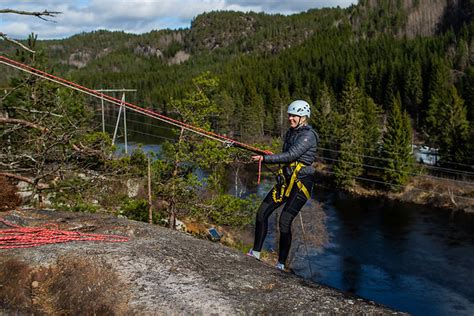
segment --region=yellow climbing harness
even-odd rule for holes
[[[308,190],[305,186],[297,177],[299,172],[301,168],[305,166],[302,162],[293,162],[288,166],[294,168],[288,185],[286,185],[286,180],[283,172],[283,168],[280,168],[277,172],[277,185],[273,188],[272,195],[273,201],[276,203],[282,202],[284,197],[289,197],[291,191],[295,183],[298,187],[303,193],[307,199],[310,199],[310,194]]]

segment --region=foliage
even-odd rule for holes
[[[449,92],[447,103],[443,104],[441,111],[441,115],[437,120],[441,122],[439,131],[440,135],[440,139],[439,142],[442,161],[450,163],[448,162],[460,163],[469,159],[466,155],[469,150],[467,147],[469,134],[469,123],[467,119],[467,115],[463,100],[459,96],[456,87],[452,86]]]
[[[40,41],[31,40],[31,44],[44,49],[45,54],[34,61],[26,54],[17,58],[47,69],[54,64],[55,71],[91,88],[104,86],[135,87],[140,105],[169,113],[184,121],[237,138],[258,143],[281,137],[286,129],[285,108],[290,101],[297,98],[307,99],[313,110],[312,123],[320,135],[320,155],[327,163],[334,164],[337,183],[344,187],[354,184],[354,179],[363,173],[383,177],[367,165],[375,165],[375,160],[363,156],[385,157],[380,148],[382,130],[388,130],[391,123],[382,121],[391,115],[394,100],[399,95],[400,111],[409,113],[416,142],[440,149],[442,163],[453,162],[470,165],[474,142],[474,69],[472,55],[474,40],[473,4],[468,1],[461,1],[454,10],[447,10],[435,36],[406,37],[410,16],[419,5],[419,0],[411,4],[401,1],[383,0],[377,1],[363,1],[346,9],[341,8],[312,10],[290,16],[235,12],[212,12],[196,16],[189,29],[155,31],[140,35],[103,31],[80,34],[64,40]],[[166,183],[176,169],[178,175],[185,177],[200,167],[208,172],[207,189],[218,191],[222,166],[234,158],[243,159],[238,153],[221,150],[217,144],[202,142],[186,131],[178,143],[166,145],[162,165],[154,164],[154,179]],[[15,84],[38,85],[35,89],[14,91],[2,102],[12,107],[15,102],[34,103],[32,96],[43,96],[55,90],[64,102],[74,104],[77,95],[49,86],[42,89],[36,80],[27,81],[17,78]],[[96,169],[105,168],[144,175],[143,158],[133,162],[126,157],[115,163],[94,164],[83,154],[80,159]],[[172,64],[172,59],[179,50],[191,55],[188,60],[180,64]],[[73,117],[86,117],[87,111],[81,116],[82,106],[71,106]],[[23,129],[10,139],[18,144],[25,134]],[[4,43],[0,43],[3,52],[14,52]],[[31,138],[40,135],[40,131],[32,131]],[[50,154],[60,154],[61,150],[52,150]],[[7,114],[18,116],[11,108]],[[41,179],[45,172],[40,171],[37,178]],[[350,90],[347,81],[352,81]]]
[[[215,223],[219,225],[243,226],[251,223],[255,215],[255,212],[258,206],[259,199],[253,195],[245,199],[239,198],[226,194],[220,194],[210,201],[213,208],[209,213],[209,218]]]
[[[374,144],[375,139],[380,138],[380,117],[388,115],[393,97],[400,94],[402,106],[410,115],[420,135],[429,135],[423,141],[436,147],[441,144],[432,128],[436,129],[437,119],[431,119],[436,112],[437,99],[446,100],[447,95],[437,95],[442,91],[448,91],[453,82],[466,105],[468,121],[472,121],[473,103],[471,61],[465,58],[467,49],[472,47],[472,32],[467,24],[456,34],[446,32],[435,37],[399,38],[387,34],[396,34],[405,22],[405,13],[386,3],[377,8],[362,5],[348,9],[352,15],[353,30],[342,9],[313,10],[288,17],[236,12],[213,12],[196,17],[190,30],[154,32],[138,36],[116,33],[85,34],[74,39],[74,47],[79,47],[96,36],[105,38],[112,51],[105,57],[96,57],[85,67],[71,73],[74,79],[89,86],[116,85],[138,86],[138,99],[145,101],[142,105],[165,111],[179,111],[181,118],[188,118],[194,109],[193,103],[200,97],[202,102],[208,102],[197,93],[187,96],[188,91],[198,86],[191,78],[210,70],[217,76],[219,85],[215,85],[209,99],[215,106],[206,108],[209,127],[232,136],[239,136],[245,140],[280,136],[285,129],[284,108],[294,98],[304,98],[314,105],[314,123],[321,137],[321,147],[337,150],[333,143],[339,133],[344,110],[336,108],[336,99],[341,99],[347,74],[352,73],[368,107],[364,120],[372,120],[372,134],[364,137],[364,145]],[[159,60],[143,56],[132,51],[141,37],[146,39],[145,43],[165,43],[183,43],[184,49],[192,55],[186,63],[171,66]],[[120,41],[112,45],[113,38],[121,39],[131,48],[115,48]],[[463,68],[467,76],[453,76],[454,71]],[[358,25],[357,14],[371,18]],[[331,106],[321,118],[322,104]],[[454,66],[449,61],[453,55],[456,61]],[[380,16],[381,9],[389,16]]]
[[[369,156],[377,156],[381,139],[382,133],[381,128],[382,126],[381,121],[381,117],[382,109],[369,97],[365,97],[362,103],[362,114],[363,112],[362,123],[363,141],[364,155]],[[366,158],[366,162],[371,162],[370,158]]]
[[[400,97],[393,99],[392,108],[388,118],[387,126],[387,130],[383,137],[382,156],[385,159],[383,165],[384,168],[382,177],[385,182],[389,183],[389,187],[392,189],[397,190],[409,180],[414,158],[413,158],[411,145],[412,139],[410,119],[407,113],[401,110]]]
[[[95,213],[99,210],[100,207],[101,206],[90,203],[84,202],[76,202],[74,205],[69,208],[70,211],[75,212]]]
[[[362,162],[362,157],[363,151],[362,147],[364,143],[362,106],[364,101],[361,92],[357,86],[353,76],[349,76],[345,85],[342,95],[342,99],[339,106],[344,112],[339,129],[340,133],[339,138],[339,155],[334,167],[335,176],[336,182],[339,186],[347,188],[355,185],[355,178],[361,175],[363,171]]]
[[[132,175],[135,177],[142,177],[146,175],[147,167],[147,157],[145,153],[140,146],[132,151],[130,155],[125,155],[118,157],[114,159],[110,159],[106,161],[106,169],[112,172],[123,175],[128,174]]]
[[[149,218],[149,205],[147,200],[143,199],[126,199],[120,207],[119,214],[125,216],[129,219],[135,220],[137,221],[148,222]]]
[[[88,178],[83,174],[77,176],[71,175],[60,181],[51,189],[52,193],[50,199],[53,207],[59,209],[66,211],[83,212],[88,212],[95,213],[98,208],[98,204],[92,204],[89,202],[95,194],[95,185],[91,185],[94,181]]]
[[[232,161],[232,153],[236,151],[220,147],[215,141],[211,141],[193,133],[186,132],[183,128],[180,133],[177,142],[163,145],[163,160],[154,162],[152,167],[155,196],[167,202],[169,206],[165,209],[169,216],[170,227],[174,227],[174,221],[176,217],[189,215],[193,211],[192,204],[207,203],[201,191],[207,182],[207,191],[220,192],[222,187],[222,178],[225,165]],[[211,120],[218,112],[218,108],[212,97],[218,85],[217,79],[207,72],[193,79],[195,89],[186,94],[182,100],[173,100],[173,108],[183,121],[206,130],[211,130]],[[198,168],[210,172],[204,181],[198,179],[196,172]]]
[[[0,125],[0,136],[1,140],[0,155],[2,163],[0,173],[13,175],[19,179],[25,179],[33,186],[34,194],[47,188],[53,180],[57,183],[62,181],[65,172],[98,169],[103,167],[103,161],[108,151],[107,136],[94,133],[90,123],[94,113],[86,104],[82,96],[75,91],[57,87],[57,85],[38,78],[23,75],[11,79],[9,92],[0,98],[0,112],[3,119]],[[35,55],[19,53],[17,57],[35,67],[41,68],[45,65],[45,60],[42,54]],[[28,41],[31,46],[36,45],[36,38],[33,34]]]

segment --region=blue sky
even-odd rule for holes
[[[331,7],[346,7],[357,1],[353,0],[269,0],[265,1],[249,0],[155,0],[77,0],[73,1],[63,0],[2,0],[0,8],[30,11],[41,11],[46,10],[63,12],[50,23],[31,16],[24,16],[9,14],[0,14],[0,31],[12,38],[25,38],[32,32],[36,33],[40,39],[64,38],[79,33],[102,29],[123,31],[138,34],[166,28],[188,28],[192,19],[199,14],[215,10],[255,11],[260,12],[290,14],[301,12],[312,8]]]

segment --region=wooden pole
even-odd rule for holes
[[[104,104],[104,100],[105,99],[101,98],[101,105],[102,121],[102,130],[104,134],[105,132],[105,113]]]
[[[152,202],[151,187],[151,167],[150,158],[148,155],[148,196],[149,214],[149,223],[152,224],[153,222]]]

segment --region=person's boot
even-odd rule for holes
[[[279,262],[277,262],[277,265],[276,263],[275,268],[279,270],[283,270],[285,269],[285,265]]]
[[[260,252],[258,251],[252,250],[254,249],[250,249],[246,255],[247,256],[252,257],[258,260],[260,260]]]

